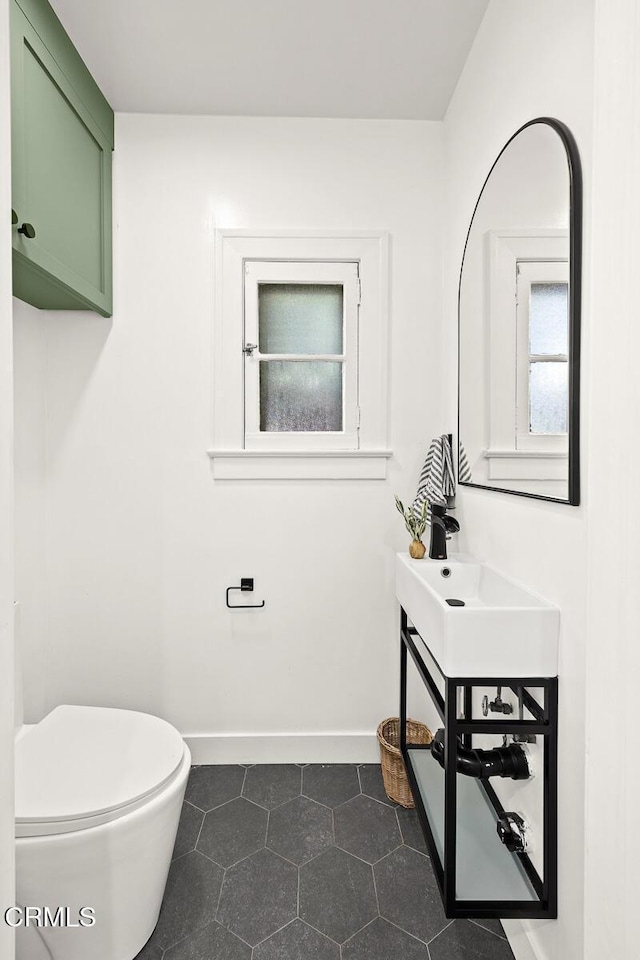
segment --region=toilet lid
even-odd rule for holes
[[[69,821],[106,813],[136,802],[155,791],[170,779],[180,764],[184,754],[184,743],[178,731],[164,720],[144,713],[121,709],[62,705],[56,708],[16,742],[16,823]]]

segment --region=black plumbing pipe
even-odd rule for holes
[[[523,780],[531,777],[526,756],[522,748],[517,744],[489,749],[471,749],[463,747],[458,741],[456,769],[460,773],[480,779],[488,779],[495,776],[506,777],[516,780]],[[431,745],[432,755],[444,769],[445,762],[444,729],[440,728],[436,733]]]

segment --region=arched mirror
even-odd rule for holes
[[[504,147],[490,171],[477,201],[467,236],[460,277],[459,296],[459,483],[513,494],[578,504],[580,495],[579,472],[579,376],[582,188],[579,157],[573,136],[564,124],[549,118],[539,118],[522,126]]]

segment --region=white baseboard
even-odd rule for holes
[[[505,931],[507,938],[516,960],[543,960],[536,951],[526,929],[520,919],[502,919],[501,923]]]
[[[186,734],[183,738],[191,750],[193,764],[278,763],[375,763],[380,761],[379,746],[375,733],[267,734]]]

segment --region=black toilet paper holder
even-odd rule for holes
[[[231,604],[229,601],[229,595],[231,591],[252,592],[254,589],[254,578],[241,578],[240,586],[231,586],[226,589],[226,606],[230,609],[259,609],[265,606],[265,602],[264,599],[261,603],[251,604]]]

